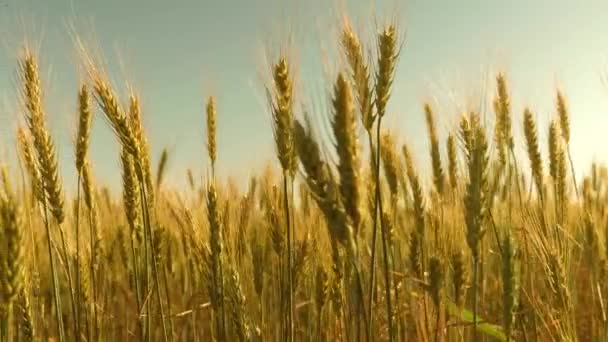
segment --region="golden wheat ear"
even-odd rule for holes
[[[524,111],[524,133],[526,141],[527,150],[533,177],[539,197],[542,202],[544,198],[543,193],[543,177],[544,179],[543,171],[542,158],[539,145],[536,123],[532,111],[527,108]]]
[[[26,50],[23,57],[20,62],[21,76],[23,81],[22,100],[25,105],[26,111],[26,118],[37,154],[39,170],[41,177],[42,183],[51,212],[56,220],[60,225],[65,220],[64,201],[64,196],[62,182],[59,176],[58,163],[55,146],[46,125],[46,115],[43,108],[41,82],[39,75],[37,60],[30,50]]]
[[[398,173],[400,172],[399,167],[399,160],[397,154],[396,144],[394,135],[390,133],[386,133],[381,136],[380,153],[381,160],[384,168],[385,178],[387,182],[389,190],[394,201],[397,197],[398,191]]]
[[[267,89],[268,101],[270,106],[273,123],[273,131],[275,142],[277,156],[284,172],[292,176],[296,173],[296,162],[292,130],[294,97],[293,90],[293,77],[291,67],[286,56],[281,56],[273,67],[272,71],[273,77],[273,88]]]
[[[350,69],[352,81],[356,94],[361,120],[366,131],[371,132],[375,119],[372,106],[373,91],[370,84],[370,74],[369,67],[363,52],[363,48],[358,37],[349,25],[345,25],[342,31],[341,40],[341,44],[343,52],[348,62]]]
[[[215,98],[211,96],[207,98],[206,105],[207,141],[207,149],[209,158],[211,162],[212,171],[214,174],[216,159],[217,161],[217,141],[216,137],[217,133],[217,116]]]
[[[361,222],[360,204],[361,200],[360,177],[360,148],[357,135],[357,123],[355,117],[353,100],[350,88],[344,76],[340,73],[338,76],[334,87],[332,128],[336,144],[336,150],[338,157],[338,172],[340,179],[339,190],[347,213],[351,219],[356,230]]]
[[[21,291],[24,285],[25,255],[25,250],[24,246],[25,240],[23,216],[21,207],[17,200],[10,184],[6,168],[2,167],[3,192],[0,201],[0,222],[3,226],[0,229],[0,234],[3,238],[1,243],[2,249],[0,253],[0,285],[3,290],[2,297],[4,307],[8,307],[12,311],[12,307]]]
[[[445,177],[441,161],[441,158],[439,146],[439,139],[437,133],[435,121],[435,115],[429,103],[424,104],[425,117],[430,141],[430,152],[432,164],[433,176],[433,182],[436,190],[439,195],[443,195],[444,191]]]
[[[454,190],[458,187],[458,174],[457,155],[455,139],[453,134],[450,134],[447,139],[446,143],[446,147],[448,159],[448,171],[450,187]]]
[[[92,112],[90,106],[90,95],[86,85],[82,85],[78,94],[78,129],[76,139],[76,148],[75,152],[76,158],[76,168],[78,173],[81,173],[86,159],[87,159],[88,150],[90,142],[91,127],[92,121]]]

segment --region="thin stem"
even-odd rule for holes
[[[222,341],[221,332],[221,321],[217,314],[216,310],[212,310],[210,315],[211,317],[210,323],[214,321],[215,325],[214,327],[211,323],[210,325],[211,335],[216,337],[218,341]]]
[[[278,275],[280,292],[279,293],[279,305],[280,321],[279,334],[283,339],[285,335],[285,315],[284,310],[285,312],[284,301],[284,281],[283,266],[284,268],[283,262],[282,255],[279,255]]]
[[[514,149],[513,147],[510,147],[510,153],[514,167],[515,177],[515,183],[517,188],[519,200],[520,208],[523,208],[523,199],[520,185],[519,172],[518,173],[517,159],[515,158]]]
[[[382,220],[375,219],[380,226],[382,237],[383,251],[385,274],[385,292],[387,307],[387,318],[389,334],[389,341],[394,341],[394,335],[392,315],[391,285],[389,272],[388,257],[387,234]],[[374,216],[380,216],[383,212],[380,183],[380,146],[381,124],[381,117],[379,117],[377,126],[376,161],[376,197],[377,209]]]
[[[356,280],[358,299],[358,304],[363,307],[358,312],[358,316],[363,316],[366,332],[366,336],[370,335],[371,331],[368,330],[369,324],[368,316],[365,312],[364,302],[363,289],[363,284],[360,270],[359,266],[356,262],[356,260],[353,255],[352,265],[354,269]]]
[[[173,340],[174,334],[174,330],[172,318],[172,310],[171,299],[169,291],[169,283],[168,279],[167,270],[165,266],[163,265],[159,265],[162,269],[163,280],[165,288],[165,294],[167,298],[167,308],[169,319],[168,318],[169,324],[169,328],[170,340]]]
[[[13,317],[14,305],[12,301],[10,301],[6,306],[6,333],[7,339],[8,341],[12,341],[13,337]]]
[[[373,341],[373,320],[374,316],[373,306],[375,282],[375,268],[376,246],[378,218],[377,211],[378,213],[379,175],[379,153],[376,153],[376,156],[373,156],[374,147],[373,143],[373,139],[371,131],[368,131],[368,140],[373,159],[373,163],[375,182],[375,193],[373,219],[372,238],[371,251],[370,272],[369,295],[368,315],[369,319],[368,326],[368,341]],[[379,119],[378,125],[380,125],[380,117]]]
[[[320,342],[322,339],[322,307],[321,307],[316,310],[318,310],[317,317],[317,338]]]
[[[216,332],[219,336],[219,341],[223,342],[226,341],[227,336],[226,321],[225,304],[224,297],[224,286],[223,265],[221,251],[218,258],[218,271],[219,283],[215,285],[219,286],[218,287],[219,297],[220,317],[216,319],[217,332]],[[216,183],[215,182],[215,161],[211,158],[211,172],[212,182]],[[221,227],[217,228],[221,230]]]
[[[70,257],[67,248],[67,244],[65,234],[61,225],[62,224],[58,224],[59,231],[61,240],[64,257],[67,275],[68,285],[70,296],[71,301],[72,313],[74,321],[74,333],[77,337],[77,330],[78,322],[76,304],[74,287],[73,286],[73,279],[71,270],[71,266]]]
[[[6,317],[7,313],[6,311],[0,310],[0,339],[3,341],[8,340],[7,333],[7,328],[6,328],[8,317]]]
[[[574,166],[570,151],[570,147],[568,143],[567,148],[567,152],[570,165],[571,169],[572,178],[575,191],[578,200],[579,196],[578,186],[577,184]]]
[[[383,250],[385,281],[385,292],[387,307],[387,314],[389,333],[389,340],[392,341],[394,340],[393,322],[391,292],[391,285],[389,267],[387,237],[385,226],[381,223],[382,238]]]
[[[440,313],[440,307],[438,304],[436,307],[436,317],[435,332],[435,336],[434,340],[435,342],[439,342],[439,337]]]
[[[75,322],[76,326],[77,333],[76,337],[78,341],[81,336],[81,327],[80,323],[81,313],[80,315],[81,307],[81,277],[80,266],[81,262],[80,245],[80,209],[81,187],[81,173],[79,170],[77,180],[77,186],[76,209],[75,227],[76,243],[76,300],[77,298],[76,313],[77,321]]]
[[[473,341],[476,342],[478,341],[477,327],[478,323],[477,313],[478,307],[477,308],[478,302],[477,298],[478,286],[477,282],[478,272],[478,258],[474,256],[473,283],[472,287],[473,295]]]
[[[398,331],[397,340],[403,340],[406,332],[405,320],[402,316],[400,305],[401,301],[400,302],[399,290],[396,282],[394,287],[397,323],[398,325],[397,327]],[[396,274],[398,269],[397,264],[398,258],[395,257],[395,245],[394,243],[390,246],[391,250],[391,259],[392,263],[391,266],[392,270],[392,274]],[[397,205],[394,204],[392,207],[392,219],[395,224],[397,224]],[[393,203],[397,203],[397,195],[392,201]]]
[[[220,316],[220,341],[225,342],[227,336],[226,321],[226,317],[225,308],[223,278],[224,280],[223,273],[223,263],[220,258],[219,266],[220,298],[220,311],[221,309]]]
[[[158,274],[157,262],[155,253],[151,253],[152,257],[153,276],[155,284],[155,290],[161,316],[162,325],[164,337],[165,342],[169,341],[162,300],[161,295],[160,284]],[[152,234],[146,194],[145,184],[141,178],[140,183],[140,189],[142,200],[142,204],[144,220],[144,228],[147,232],[148,242],[151,248],[153,243],[152,240]]]
[[[59,335],[59,342],[65,341],[65,336],[63,318],[62,314],[61,301],[57,276],[55,265],[55,261],[53,256],[52,247],[52,241],[49,221],[47,207],[45,197],[42,201],[43,206],[44,218],[46,232],[49,257],[50,265],[53,281],[53,289],[55,300],[55,311],[57,318],[56,324]]]
[[[151,338],[151,319],[150,300],[148,300],[150,283],[150,269],[149,265],[148,238],[148,231],[144,228],[143,236],[144,256],[144,280],[143,291],[142,294],[146,295],[143,297],[145,305],[144,315],[145,319],[144,323],[145,327],[145,332],[144,341],[149,341]]]
[[[142,321],[143,319],[141,315],[142,306],[141,303],[141,294],[139,280],[140,275],[138,269],[138,260],[136,252],[134,238],[133,234],[131,234],[131,246],[133,269],[134,275],[134,279],[136,295],[136,302],[138,315],[137,319],[141,334],[142,339],[145,335],[145,331],[144,326]]]
[[[288,265],[287,264],[288,272],[287,271],[288,278],[288,305],[289,309],[288,316],[288,340],[292,342],[294,341],[294,337],[293,296],[293,288],[292,259],[292,240],[291,223],[288,192],[288,176],[285,170],[283,176],[284,207],[286,220],[287,236],[287,249],[288,259],[287,257]]]
[[[91,332],[92,338],[91,340],[95,340],[98,335],[98,321],[97,298],[97,285],[96,281],[97,279],[95,266],[97,262],[94,251],[95,249],[95,238],[96,234],[95,229],[93,222],[93,208],[89,208],[89,223],[90,245],[90,273],[91,281],[92,301],[93,319]]]

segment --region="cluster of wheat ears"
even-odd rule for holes
[[[25,47],[18,60],[20,102],[25,117],[17,132],[20,177],[11,177],[9,167],[3,167],[0,195],[0,333],[2,341],[52,340],[67,341],[177,340],[192,341],[325,341],[582,340],[608,337],[607,303],[608,251],[608,171],[594,164],[588,176],[577,183],[570,153],[569,112],[564,94],[556,92],[555,119],[548,124],[548,151],[541,151],[534,112],[524,109],[525,154],[515,152],[510,93],[504,73],[497,74],[493,99],[494,128],[490,131],[477,110],[467,110],[446,137],[439,137],[432,106],[424,104],[430,151],[432,186],[426,190],[408,145],[397,146],[396,137],[382,128],[403,38],[394,22],[380,28],[370,49],[346,22],[336,43],[343,61],[331,89],[327,119],[331,139],[316,138],[310,117],[299,112],[292,59],[284,53],[272,63],[266,90],[280,174],[269,168],[250,179],[246,192],[216,176],[218,114],[213,96],[205,100],[209,175],[200,182],[187,170],[188,190],[162,187],[168,155],[165,149],[153,171],[138,95],[132,88],[126,101],[121,100],[103,70],[81,49],[87,77],[78,90],[74,111],[78,124],[74,147],[78,189],[75,198],[65,200],[53,137],[49,134],[37,55]],[[97,110],[105,118],[119,142],[122,171],[122,197],[113,196],[107,188],[96,185],[88,152],[93,116]],[[518,156],[530,169],[518,166]]]

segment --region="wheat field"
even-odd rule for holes
[[[276,152],[266,169],[254,170],[244,190],[215,172],[222,160],[217,144],[217,125],[223,122],[215,97],[206,98],[201,129],[206,131],[206,149],[209,167],[201,180],[189,168],[182,171],[188,187],[175,188],[162,184],[170,152],[164,150],[157,165],[153,165],[138,93],[134,88],[125,97],[83,45],[77,45],[86,76],[74,94],[73,114],[78,124],[73,156],[77,179],[77,195],[66,197],[53,137],[49,132],[40,62],[44,57],[25,44],[15,63],[19,74],[18,90],[21,118],[15,141],[19,159],[3,165],[0,195],[0,341],[605,341],[608,337],[607,279],[608,275],[608,169],[594,163],[583,176],[575,174],[570,149],[570,116],[566,94],[556,88],[551,122],[538,123],[533,108],[524,109],[522,121],[514,121],[508,73],[498,72],[489,91],[493,106],[483,112],[474,106],[464,111],[445,137],[438,133],[435,110],[430,103],[419,103],[427,125],[428,155],[417,154],[384,124],[387,117],[395,71],[400,67],[404,35],[397,23],[389,22],[379,27],[372,41],[361,41],[358,33],[345,23],[333,46],[340,57],[327,96],[330,100],[324,113],[305,113],[294,79],[295,57],[279,53],[267,71],[268,81],[264,86]],[[122,191],[113,191],[94,180],[95,166],[88,153],[94,115],[104,117],[95,124],[110,126],[120,146]],[[523,129],[525,139],[516,140],[512,132],[515,126]],[[541,143],[539,132],[547,132],[547,143]]]

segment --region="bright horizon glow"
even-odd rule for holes
[[[312,0],[307,2],[270,0],[181,1],[179,6],[170,1],[110,0],[99,2],[24,0],[0,0],[0,132],[3,155],[13,153],[15,120],[18,106],[15,95],[17,56],[26,36],[41,44],[40,55],[48,120],[59,152],[62,175],[68,185],[75,182],[71,141],[74,128],[79,74],[77,60],[68,26],[73,22],[77,32],[85,37],[94,32],[94,44],[100,46],[115,84],[121,86],[131,80],[142,96],[145,120],[154,166],[163,148],[168,147],[171,152],[166,182],[179,186],[186,184],[186,168],[192,168],[199,177],[206,169],[204,98],[212,94],[217,96],[219,173],[242,179],[250,172],[261,172],[266,161],[277,165],[268,115],[261,97],[260,52],[267,42],[280,36],[279,27],[293,27],[295,54],[304,88],[323,99],[327,96],[318,85],[324,78],[323,54],[334,55],[336,50],[337,5],[328,5],[326,0]],[[529,105],[537,117],[543,156],[547,157],[546,140],[549,119],[555,116],[555,91],[558,86],[565,92],[571,112],[571,149],[578,178],[590,169],[591,160],[608,161],[603,145],[608,125],[608,90],[601,80],[607,73],[608,22],[602,16],[608,9],[608,3],[599,0],[580,3],[565,0],[551,1],[413,0],[396,7],[394,1],[375,1],[380,24],[384,13],[396,15],[401,30],[406,32],[405,45],[398,65],[386,126],[397,130],[399,141],[411,144],[419,167],[427,170],[430,164],[422,104],[429,99],[436,110],[442,149],[448,130],[453,130],[461,105],[474,103],[485,83],[490,97],[494,91],[496,70],[505,70],[513,100],[513,125],[518,153],[525,152],[521,131],[523,107]],[[121,183],[117,145],[101,114],[96,116],[90,153],[98,183],[114,186]],[[369,0],[343,0],[358,26],[371,32],[375,24]],[[520,160],[527,165],[527,158],[522,154]]]

